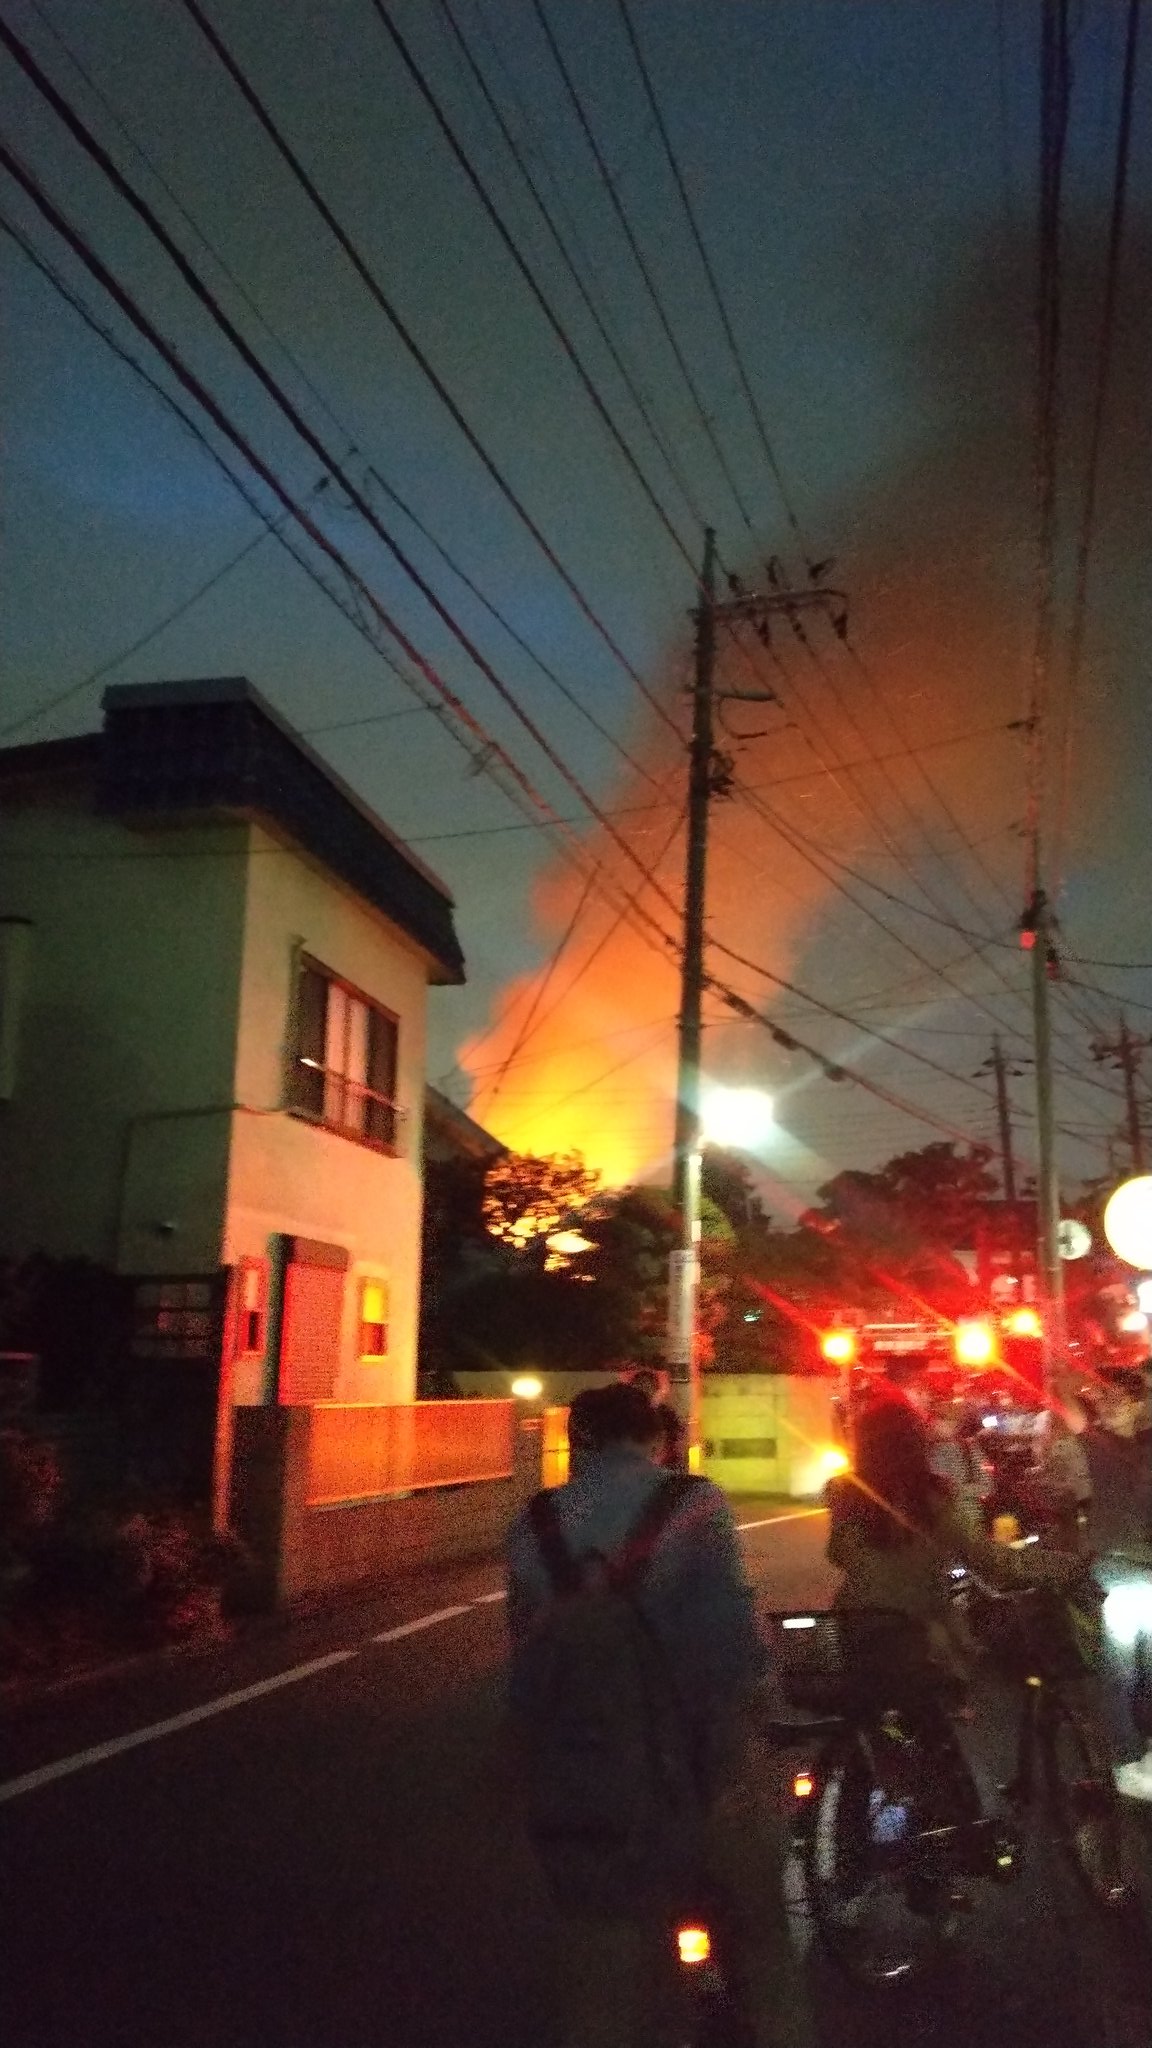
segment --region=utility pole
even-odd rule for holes
[[[1043,1326],[1046,1393],[1050,1405],[1056,1401],[1066,1360],[1063,1271],[1059,1248],[1059,1189],[1055,1144],[1055,1125],[1049,983],[1058,970],[1058,957],[1053,942],[1050,906],[1042,886],[1037,884],[1022,924],[1021,939],[1031,952],[1038,1144],[1037,1209],[1037,1249]]]
[[[695,644],[692,735],[690,745],[683,944],[678,1032],[678,1066],[674,1145],[673,1201],[678,1220],[679,1242],[670,1259],[667,1350],[675,1407],[686,1428],[690,1448],[699,1442],[699,1400],[696,1349],[702,1155],[700,1087],[708,821],[713,775],[713,702],[716,626],[715,582],[716,540],[714,528],[706,529],[699,602],[695,610]]]
[[[1006,1202],[1014,1208],[1017,1200],[1017,1190],[1010,1107],[1007,1085],[1008,1072],[999,1035],[994,1035],[991,1056],[983,1065],[980,1072],[991,1072],[995,1077],[1003,1189]]]
[[[1020,1232],[1017,1208],[1017,1187],[1010,1108],[1007,1083],[1008,1071],[999,1034],[993,1036],[991,1054],[978,1071],[982,1074],[991,1073],[995,1078],[1003,1194],[1006,1214],[1004,1241],[1009,1247],[1012,1259],[1012,1271],[1018,1275],[1020,1268]]]
[[[1132,1037],[1123,1013],[1120,1018],[1116,1042],[1099,1039],[1093,1041],[1091,1049],[1094,1060],[1108,1063],[1123,1074],[1132,1171],[1135,1176],[1145,1172],[1144,1142],[1137,1091],[1140,1057],[1152,1041]]]
[[[716,748],[714,737],[716,641],[718,623],[750,624],[766,646],[771,616],[782,613],[795,631],[804,610],[823,609],[837,631],[845,631],[846,607],[843,595],[819,581],[832,564],[823,562],[810,570],[811,584],[796,590],[786,587],[776,560],[767,563],[768,591],[746,591],[736,576],[728,576],[729,597],[716,600],[717,551],[714,529],[706,529],[698,602],[692,614],[695,624],[692,733],[689,749],[688,805],[673,1183],[673,1198],[678,1220],[678,1243],[670,1258],[666,1359],[670,1369],[673,1400],[694,1452],[699,1443],[699,1375],[697,1349],[702,1152],[701,1081],[702,1007],[707,981],[704,959],[709,806],[713,799],[731,794],[733,759]],[[723,690],[719,701],[775,702],[772,692]]]

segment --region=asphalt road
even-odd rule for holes
[[[532,1863],[514,1828],[499,1713],[503,1626],[497,1570],[492,1564],[425,1577],[319,1619],[261,1631],[219,1653],[144,1667],[38,1704],[0,1727],[0,2039],[7,2048],[547,2048],[549,1918]],[[1152,1969],[1139,1941],[1103,1933],[1040,1831],[1025,1879],[1014,1890],[986,1895],[947,1972],[904,2001],[875,2001],[847,1991],[818,1955],[809,1955],[809,1976],[826,2048],[1151,2048]],[[821,1517],[743,1506],[750,1569],[770,1606],[815,1602],[829,1591]],[[979,1764],[991,1781],[998,1774],[994,1725],[979,1740]],[[807,1928],[797,1919],[796,1942],[807,1952]]]

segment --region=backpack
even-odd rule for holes
[[[700,1481],[675,1473],[661,1483],[618,1552],[576,1559],[568,1549],[550,1492],[537,1493],[527,1509],[555,1594],[521,1653],[528,1662],[532,1712],[524,1728],[523,1780],[529,1829],[558,1899],[571,1911],[620,1912],[644,1908],[680,1883],[698,1859],[703,1806],[690,1729],[664,1649],[636,1598],[663,1528]]]

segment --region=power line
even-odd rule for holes
[[[579,380],[589,400],[640,487],[664,532],[694,574],[694,559],[613,418],[567,330],[527,262],[417,60],[381,0],[369,2],[450,149]]]
[[[970,835],[964,829],[935,778],[917,753],[909,748],[909,757],[928,790],[934,797],[975,864],[1006,908],[1011,909],[1011,900],[991,872]],[[846,652],[869,685],[878,702],[885,711],[894,732],[907,743],[907,731],[896,716],[867,664],[846,634],[841,636]],[[1024,992],[1016,990],[994,960],[987,963],[1002,985],[1005,993],[1012,1001],[1027,1004]],[[901,859],[900,865],[938,910],[944,909],[939,898]],[[982,909],[974,893],[957,873],[957,884],[979,915]],[[925,827],[921,826],[926,842],[942,864],[945,856]],[[964,927],[951,917],[941,917],[941,922],[952,924],[955,929],[965,931]],[[885,845],[900,859],[891,839],[882,829]],[[1074,1045],[1067,1033],[1057,1031],[1056,1035],[1068,1046]],[[1008,729],[1023,730],[1021,721],[1010,721]],[[828,681],[832,681],[821,661],[821,669]],[[895,790],[894,778],[889,775],[885,777]],[[910,808],[905,802],[905,809],[916,824]],[[992,943],[999,946],[1006,942],[994,938]],[[859,733],[861,729],[853,718],[854,727]],[[876,815],[868,805],[869,815]],[[837,691],[837,702],[843,703]],[[916,914],[927,915],[918,909]],[[910,909],[918,907],[905,904]]]
[[[285,342],[212,241],[205,234],[149,152],[137,140],[105,92],[37,1],[32,6],[87,86],[98,99],[131,149],[153,176],[187,227],[228,281],[272,343],[280,351],[346,444],[346,459],[360,455],[356,436],[338,415],[296,353]],[[600,720],[485,593],[376,465],[366,462],[366,474],[407,519],[444,564],[539,671],[604,741],[643,779],[652,780],[647,770]]]
[[[237,447],[249,465],[307,534],[312,543],[334,561],[389,634],[402,648],[424,678],[477,737],[481,738],[493,757],[498,758],[530,800],[545,812],[549,808],[533,789],[527,779],[507,754],[488,739],[482,728],[381,605],[367,584],[347,563],[336,547],[292,498],[280,481],[257,454],[206,389],[182,361],[75,229],[65,220],[32,176],[8,150],[0,144],[0,160],[56,231],[67,243],[165,362],[206,413],[218,430]],[[899,1051],[904,1049],[894,1046],[879,1033],[860,1027],[856,1021],[808,994],[797,986],[714,940],[716,950],[772,980],[812,1006],[834,1016]],[[606,818],[598,817],[597,822],[602,823],[632,862],[651,883],[657,896],[674,911],[674,903],[631,848],[611,826]],[[183,273],[196,280],[197,294],[211,306],[212,298],[161,227],[160,233]],[[710,985],[722,1000],[741,1014],[749,1013],[747,1002],[721,983],[711,979]],[[643,913],[643,924],[655,937],[654,941],[662,950],[675,949],[675,943],[649,913]],[[801,1046],[791,1035],[780,1031],[770,1020],[752,1012],[769,1030],[778,1042],[792,1049],[812,1050]],[[973,1085],[920,1055],[913,1055],[961,1085]],[[818,1053],[811,1053],[829,1073],[843,1072]],[[73,116],[67,123],[74,132],[86,133],[77,117]],[[134,204],[150,222],[155,218],[137,198]],[[257,360],[240,337],[245,359]],[[111,166],[118,189],[126,183]],[[101,160],[108,161],[97,144],[91,144]],[[5,41],[14,41],[4,26],[0,24]],[[320,443],[315,450],[326,459],[328,454]],[[262,379],[276,389],[274,382],[264,371]],[[49,94],[53,102],[61,98],[49,87]],[[310,430],[304,429],[311,441]]]
[[[518,1042],[523,1044],[546,1024],[559,1008],[568,1002],[576,988],[603,954],[636,904],[637,899],[645,884],[640,880],[616,911],[610,923],[563,990],[558,994],[549,1008],[536,1016],[531,1033],[526,1032]],[[684,823],[685,813],[683,808],[675,820],[671,831],[653,862],[651,872],[654,879]]]
[[[85,693],[108,674],[152,643],[204,598],[271,536],[267,528],[248,541],[173,609],[129,644],[91,670],[86,675],[0,727],[0,739],[5,740],[25,726],[41,719]],[[5,220],[0,217],[0,229],[24,247],[18,231]]]
[[[1076,721],[1076,701],[1080,689],[1091,557],[1095,533],[1099,475],[1108,391],[1111,377],[1117,297],[1125,217],[1141,0],[1129,0],[1113,180],[1110,225],[1085,489],[1078,544],[1064,710],[1064,728],[1060,767],[1058,812],[1054,836],[1052,894],[1056,897],[1071,789],[1071,767]]]
[[[651,405],[638,384],[573,257],[564,236],[468,42],[450,0],[439,0],[440,9],[477,91],[496,124],[517,169],[540,214],[596,330],[694,520],[701,528],[705,523],[704,515],[674,452],[653,414]]]
[[[487,1093],[487,1099],[493,1103],[499,1094],[504,1080],[516,1054],[526,1042],[544,997],[589,902],[596,879],[594,868],[586,879],[567,923],[542,975],[538,980],[526,1013],[519,1026],[508,1053],[497,1071],[495,1079]]]
[[[190,212],[156,160],[127,125],[116,105],[38,0],[28,0],[33,11],[103,109],[138,160],[144,165],[183,222],[288,364],[332,425],[347,440],[349,452],[355,452],[355,441],[296,352],[268,320],[252,294]]]
[[[550,808],[504,749],[493,739],[395,621],[362,578],[304,508],[300,506],[211,395],[86,242],[81,233],[67,221],[20,160],[0,140],[0,163],[27,194],[39,211],[158,354],[216,427],[235,448],[318,550],[336,565],[346,582],[355,590],[390,637],[400,646],[418,672],[470,736],[481,743],[483,766],[494,767],[498,762],[518,789],[545,815]],[[8,37],[5,25],[0,21],[0,36]],[[411,679],[398,671],[410,687]]]
[[[654,87],[627,0],[616,0],[645,93],[709,288],[755,429],[786,514],[787,521],[802,554],[807,554],[799,521],[734,332],[725,299],[720,287]]]
[[[754,526],[691,369],[682,350],[622,200],[560,46],[540,0],[531,0],[532,8],[619,225],[685,385],[706,438],[746,529],[752,535]]]
[[[276,150],[345,255],[372,298],[500,492],[609,652],[665,723],[675,731],[675,724],[567,569],[474,429],[357,247],[286,140],[248,78],[196,0],[181,0]]]
[[[1070,65],[1067,0],[1041,0],[1041,112],[1038,249],[1035,312],[1037,363],[1035,441],[1036,536],[1035,545],[1035,624],[1027,716],[1030,745],[1028,785],[1028,830],[1029,864],[1025,899],[1031,903],[1044,885],[1041,842],[1044,812],[1057,504],[1057,465],[1060,399],[1059,362],[1062,320],[1061,205],[1070,93]]]
[[[637,857],[577,776],[380,519],[359,488],[295,406],[237,328],[150,207],[120,171],[84,123],[6,24],[0,19],[0,36],[22,69],[92,160],[153,235],[185,282],[304,443],[317,456],[508,709],[529,734],[549,762],[629,860]],[[406,653],[432,681],[435,673],[404,633],[373,599],[373,606]],[[246,447],[246,458],[256,467],[259,459]],[[199,403],[206,404],[204,386],[198,386]],[[218,427],[224,418],[217,407],[214,416]],[[274,482],[269,471],[261,469],[265,482]],[[27,173],[19,173],[28,190]],[[436,676],[436,687],[446,688]]]

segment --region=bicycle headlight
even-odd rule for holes
[[[1136,1580],[1113,1586],[1108,1592],[1103,1605],[1103,1622],[1108,1636],[1121,1647],[1132,1648],[1143,1635],[1152,1638],[1152,1582]]]

